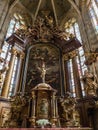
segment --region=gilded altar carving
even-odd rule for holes
[[[66,122],[65,126],[69,126],[67,127],[72,126],[78,126],[79,128],[80,124],[80,118],[79,113],[76,108],[76,103],[77,103],[75,99],[76,98],[71,97],[71,94],[68,92],[67,92],[65,97],[61,99],[61,104],[63,108],[63,117],[66,121]]]
[[[70,32],[66,32],[66,31],[61,29],[53,23],[53,18],[50,16],[45,16],[45,18],[40,17],[38,16],[34,25],[32,25],[29,27],[23,27],[22,25],[21,29],[20,29],[16,31],[16,35],[17,35],[24,40],[25,39],[32,39],[32,41],[37,41],[46,42],[51,40],[55,37],[60,39],[63,40],[68,41],[68,40],[73,38],[75,37],[74,35],[69,33]]]
[[[18,124],[21,117],[20,114],[22,110],[23,106],[25,106],[26,102],[25,98],[21,96],[21,93],[17,93],[15,97],[14,95],[10,100],[11,104],[10,108],[11,107],[9,112],[8,115],[8,120],[6,120],[5,125],[4,123],[3,127],[15,128],[16,127],[17,128],[19,124]]]
[[[77,56],[77,52],[75,51],[71,51],[73,52],[70,52],[66,54],[63,55],[64,60],[66,61],[73,58]]]
[[[95,62],[97,61],[98,53],[91,51],[93,52],[88,53],[90,52],[86,53],[85,52],[86,58],[87,56],[85,63],[86,65],[90,65]]]
[[[87,96],[97,96],[96,93],[97,88],[98,90],[98,85],[96,76],[87,70],[85,70],[83,78],[84,83]]]

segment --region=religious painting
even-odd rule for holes
[[[45,118],[43,119],[48,118],[49,118],[49,114],[50,116],[49,112],[50,114],[50,106],[49,108],[50,104],[49,95],[50,94],[51,97],[51,94],[49,93],[48,93],[45,91],[40,91],[42,92],[38,92],[38,96],[37,105],[37,118]]]
[[[48,44],[38,44],[31,47],[29,55],[28,60],[29,58],[28,63],[27,73],[26,86],[26,91],[28,91],[35,87],[38,84],[44,82],[48,84],[55,89],[58,90],[59,94],[61,91],[61,87],[60,89],[61,85],[60,72],[61,68],[60,70],[60,53],[58,48],[52,45]]]

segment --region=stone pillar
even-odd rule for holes
[[[68,65],[68,61],[66,61],[64,62],[65,70],[65,74],[66,86],[66,92],[70,92],[70,84],[69,79],[70,75],[69,77]]]
[[[51,108],[52,112],[52,124],[56,125],[55,124],[57,120],[56,113],[56,92],[53,92],[52,97],[52,101],[51,106],[52,104]]]
[[[33,90],[32,95],[32,117],[35,117],[35,111],[36,103],[35,94]]]
[[[18,92],[20,83],[21,70],[22,66],[22,62],[24,57],[24,53],[22,51],[19,55],[18,66],[17,72],[16,81],[14,93],[15,96],[16,92]]]
[[[80,78],[79,74],[78,67],[76,59],[76,53],[74,52],[72,59],[73,73],[75,85],[76,95],[78,98],[82,98],[82,91],[81,87]]]
[[[29,120],[31,123],[31,127],[34,127],[35,125],[35,116],[36,110],[35,112],[36,108],[36,98],[35,93],[36,92],[32,91],[32,105],[31,114],[31,118]]]
[[[55,100],[55,105],[56,109],[55,107],[56,111],[55,114],[56,112],[56,117],[58,117],[58,108],[57,101],[57,97]]]
[[[60,120],[58,112],[58,105],[57,100],[58,100],[56,96],[55,103],[55,109],[57,110],[55,110],[57,122],[57,126],[60,127]]]
[[[69,61],[68,56],[67,54],[65,55],[64,56],[64,72],[65,84],[65,90],[66,92],[70,92],[70,84],[69,79],[70,81],[69,77],[70,77],[69,73],[68,64],[68,59]]]
[[[15,58],[17,54],[17,52],[15,48],[12,48],[12,54],[11,59],[9,64],[9,68],[6,74],[6,75],[3,87],[2,91],[1,96],[7,98],[10,86],[11,79],[13,71],[14,66]]]
[[[95,29],[94,29],[92,21],[91,22],[90,18],[91,20],[88,8],[86,4],[83,4],[82,11],[82,15],[81,19],[83,23],[86,35],[86,36],[88,40],[89,47],[90,51],[93,47],[96,48],[97,47],[98,49],[98,43],[97,45],[98,41]]]

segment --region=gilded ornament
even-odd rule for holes
[[[86,92],[87,96],[97,96],[96,93],[97,88],[98,90],[98,85],[96,76],[87,70],[85,70],[84,75],[82,79],[84,82]]]

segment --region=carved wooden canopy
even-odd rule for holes
[[[69,33],[64,30],[60,29],[58,26],[54,25],[54,24],[51,17],[47,17],[44,19],[40,17],[38,17],[34,25],[28,26],[30,27],[24,27],[23,29],[23,27],[16,31],[12,36],[7,39],[7,42],[11,44],[17,43],[18,44],[24,48],[27,49],[29,46],[34,45],[41,42],[41,43],[45,43],[49,42],[56,46],[60,48],[64,55],[65,54],[69,52],[79,48],[81,45],[79,41],[78,41],[74,35]]]

